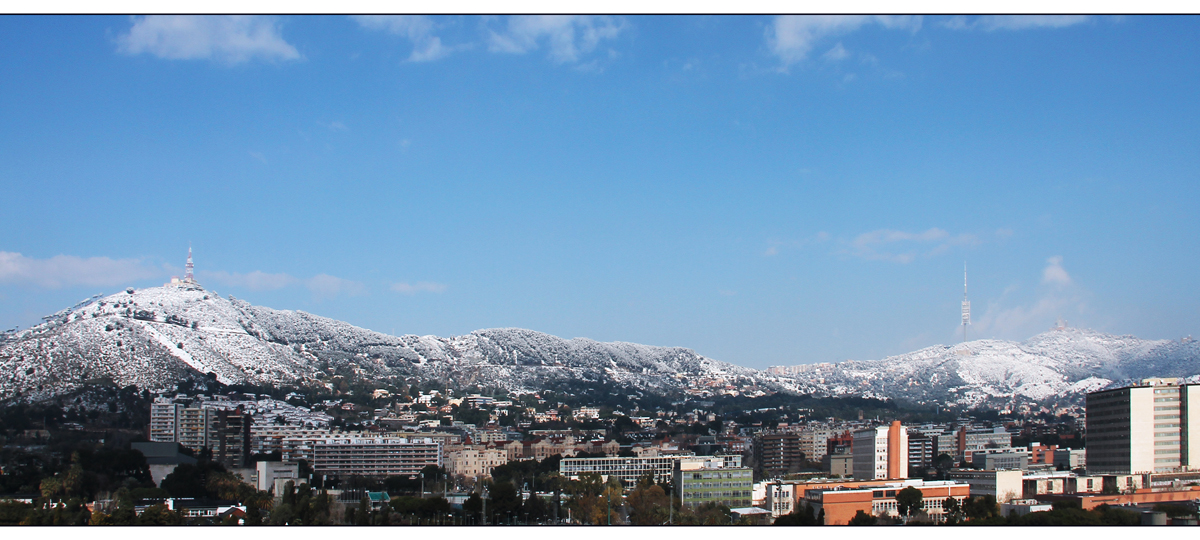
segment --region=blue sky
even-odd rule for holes
[[[179,274],[191,241],[201,284],[270,308],[302,310],[390,333],[455,335],[490,327],[524,327],[561,336],[687,347],[717,359],[753,367],[879,357],[957,340],[963,263],[970,269],[974,337],[1026,339],[1064,318],[1070,325],[1155,339],[1200,334],[1197,268],[1200,140],[1200,20],[1195,17],[565,17],[561,18],[485,17],[48,17],[0,16],[0,230],[0,325],[24,327],[91,294],[159,284]]]

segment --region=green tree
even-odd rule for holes
[[[518,514],[522,504],[520,497],[514,485],[510,482],[494,483],[489,489],[489,502],[487,506],[489,518],[492,522],[504,522],[509,519],[514,515]]]
[[[963,510],[969,520],[983,520],[1000,516],[999,507],[994,496],[990,495],[985,495],[980,497],[972,497],[966,500],[963,506]]]
[[[370,501],[368,497],[364,495],[361,499],[356,513],[355,514],[355,525],[370,525],[371,517],[371,510]]]
[[[909,518],[921,509],[923,502],[923,496],[922,491],[912,486],[908,486],[897,493],[895,497],[899,514],[904,518],[906,523]]]
[[[858,510],[853,518],[847,523],[850,525],[875,525],[877,522],[877,518],[860,510]]]
[[[956,524],[960,522],[963,516],[963,510],[958,500],[953,497],[947,497],[943,504],[947,524]]]
[[[635,525],[657,525],[667,521],[665,514],[667,514],[670,501],[662,487],[651,483],[643,483],[630,494],[626,501],[630,510],[630,522]]]
[[[812,507],[806,504],[802,507],[795,508],[791,513],[779,517],[774,521],[774,525],[795,525],[808,526],[821,524],[816,516]]]
[[[477,524],[481,522],[483,506],[483,501],[478,493],[472,493],[462,505],[463,512],[468,519],[468,524]]]
[[[13,501],[0,503],[0,525],[15,525],[19,524],[23,521],[28,510],[32,508],[32,505]]]
[[[141,525],[178,525],[183,523],[183,518],[179,513],[169,509],[163,504],[158,504],[147,507],[137,518],[136,524]]]

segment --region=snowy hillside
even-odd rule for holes
[[[1200,371],[1200,345],[1195,341],[1144,340],[1131,336],[1115,336],[1083,329],[1063,328],[1043,333],[1021,343],[987,339],[951,346],[940,345],[875,361],[858,361],[800,366],[794,377],[801,385],[819,388],[833,395],[862,395],[885,396],[917,403],[967,406],[986,406],[1002,410],[1019,409],[1021,404],[1037,403],[1065,406],[1082,404],[1083,395],[1109,385],[1150,377],[1195,377]]]
[[[169,387],[186,373],[213,373],[221,383],[314,383],[328,366],[356,365],[367,377],[408,376],[444,380],[456,385],[484,384],[519,391],[537,391],[550,381],[604,382],[653,391],[684,388],[680,376],[722,379],[753,386],[761,373],[701,357],[690,350],[623,343],[601,343],[586,339],[567,340],[524,329],[490,329],[450,338],[410,335],[394,337],[307,313],[258,307],[232,297],[223,298],[192,283],[126,291],[103,298],[97,297],[45,318],[45,323],[21,332],[4,334],[0,346],[0,400],[17,396],[38,399],[63,393],[88,380],[107,378],[122,386],[130,384],[152,389]]]
[[[353,366],[369,379],[396,376],[445,381],[453,386],[482,385],[526,393],[562,383],[581,385],[611,384],[654,393],[686,390],[695,396],[770,391],[891,398],[929,405],[986,406],[1004,410],[1033,405],[1049,407],[1079,405],[1085,393],[1112,384],[1154,376],[1193,377],[1200,373],[1200,344],[1194,341],[1151,341],[1078,329],[1062,329],[1043,333],[1024,342],[979,340],[952,346],[936,346],[880,360],[798,366],[792,375],[782,376],[711,360],[688,349],[565,339],[525,329],[488,329],[457,337],[390,336],[308,313],[258,307],[187,283],[94,297],[48,317],[45,323],[23,331],[0,334],[0,400],[16,397],[39,399],[60,395],[89,380],[103,379],[147,389],[171,388],[182,376],[212,373],[222,382],[317,384],[328,368]]]

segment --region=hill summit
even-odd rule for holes
[[[487,329],[460,336],[392,336],[304,312],[266,308],[213,292],[185,279],[168,285],[95,296],[50,316],[33,328],[0,334],[0,399],[40,400],[62,395],[91,381],[104,380],[151,390],[169,390],[182,378],[209,375],[224,383],[323,385],[331,370],[349,367],[369,379],[401,378],[442,381],[452,387],[486,386],[523,394],[553,387],[607,387],[633,393],[709,398],[717,395],[754,396],[777,392],[887,398],[922,406],[977,407],[1013,410],[1078,406],[1086,392],[1146,377],[1185,377],[1200,380],[1200,344],[1193,340],[1148,340],[1072,328],[1055,329],[1022,342],[982,339],[955,345],[938,345],[878,360],[814,364],[766,372],[717,361],[680,347],[660,347],[620,342],[604,343],[584,338],[565,339],[530,330],[514,328]]]

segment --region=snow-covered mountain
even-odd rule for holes
[[[42,399],[68,392],[89,380],[104,379],[148,389],[170,388],[182,377],[211,373],[222,383],[315,384],[332,368],[355,366],[366,378],[407,377],[444,381],[453,386],[480,385],[527,393],[563,383],[588,386],[604,384],[657,393],[689,390],[694,394],[770,391],[893,398],[914,403],[1011,409],[1026,405],[1079,405],[1085,393],[1111,384],[1155,376],[1200,377],[1200,344],[1194,341],[1145,340],[1070,328],[1049,331],[1021,343],[986,339],[950,346],[936,346],[880,360],[797,366],[790,375],[778,375],[711,360],[689,349],[561,338],[525,329],[487,329],[456,337],[386,335],[299,311],[276,310],[217,295],[194,284],[177,284],[97,296],[46,318],[44,323],[23,331],[0,334],[0,400],[13,398]]]
[[[863,395],[892,398],[916,403],[967,406],[985,406],[1002,410],[1017,409],[1023,404],[1080,405],[1085,394],[1113,384],[1121,384],[1150,377],[1179,377],[1200,383],[1200,344],[1193,340],[1145,340],[1130,336],[1116,336],[1078,328],[1060,328],[1043,333],[1023,342],[984,339],[951,346],[939,345],[880,360],[797,366],[794,377],[802,387],[818,388],[832,395]]]
[[[476,384],[521,392],[538,390],[553,382],[604,383],[651,391],[682,390],[688,379],[717,378],[740,387],[756,385],[764,376],[758,371],[711,360],[684,348],[657,347],[628,343],[603,343],[581,338],[568,340],[524,329],[488,329],[450,338],[408,335],[395,337],[299,311],[276,310],[217,295],[192,283],[125,291],[106,297],[94,297],[46,318],[45,323],[0,337],[0,400],[20,396],[32,399],[51,397],[73,389],[85,381],[106,378],[122,386],[132,384],[145,389],[169,388],[184,375],[213,373],[221,383],[283,383],[316,384],[329,367],[353,365],[367,378],[398,376],[440,380],[463,386]]]

